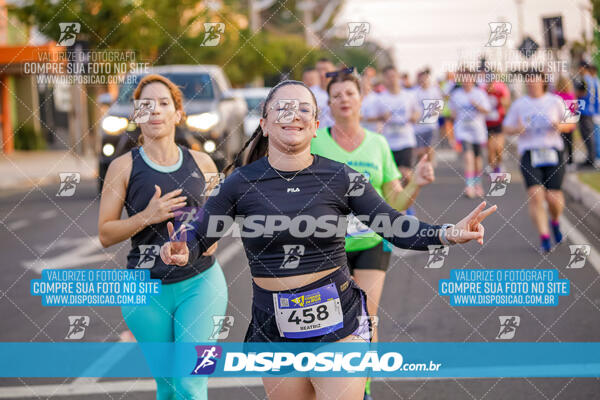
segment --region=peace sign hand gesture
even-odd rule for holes
[[[173,264],[180,266],[184,266],[188,264],[189,258],[189,250],[187,244],[187,235],[185,230],[176,238],[173,224],[168,221],[167,226],[170,241],[163,244],[160,251],[160,255],[163,262],[168,265]]]
[[[446,231],[446,239],[452,243],[465,243],[475,239],[481,244],[483,244],[484,228],[481,224],[482,221],[497,210],[497,206],[495,205],[485,210],[486,202],[484,201],[463,219],[454,226],[448,227]]]

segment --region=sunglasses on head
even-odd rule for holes
[[[352,74],[354,71],[355,67],[349,67],[340,70],[331,72],[327,72],[326,75],[327,78],[331,77],[335,77],[339,75]]]

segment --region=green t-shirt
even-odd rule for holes
[[[351,152],[346,151],[335,142],[330,133],[329,128],[322,128],[317,131],[317,137],[311,140],[311,153],[316,154],[346,164],[355,170],[365,175],[378,194],[383,197],[383,184],[401,178],[401,174],[398,169],[386,139],[381,135],[365,129],[365,137],[361,144]],[[354,219],[355,223],[350,222],[348,228],[345,247],[346,251],[357,251],[372,248],[382,241],[381,237],[364,225],[355,224],[358,220]]]

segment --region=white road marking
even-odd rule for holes
[[[30,225],[30,224],[29,220],[25,219],[20,219],[7,224],[7,228],[11,231],[17,231],[15,230],[21,229]]]
[[[96,360],[81,374],[82,376],[75,379],[70,385],[74,385],[92,383],[98,380],[100,378],[92,377],[88,377],[85,375],[90,375],[92,371],[97,375],[101,376],[111,369],[111,367],[128,354],[127,352],[123,352],[121,346],[116,345],[112,347],[100,357]]]
[[[243,251],[243,246],[242,242],[238,239],[223,249],[222,250],[218,250],[216,255],[218,260],[221,265],[228,263],[231,259]]]
[[[454,161],[458,159],[458,155],[457,152],[451,149],[443,149],[441,150],[436,150],[434,158],[436,160],[448,162],[450,162]]]
[[[429,254],[426,252],[415,250],[404,249],[398,248],[394,246],[392,249],[392,254],[400,258],[407,258],[425,254]]]
[[[40,214],[40,218],[43,219],[49,219],[54,217],[59,213],[55,210],[46,210]]]
[[[41,258],[36,260],[21,261],[24,268],[31,269],[40,274],[43,269],[47,269],[70,268],[85,265],[91,265],[112,259],[115,254],[107,252],[102,246],[99,241],[98,236],[89,236],[91,237],[73,238],[62,238],[53,244],[53,249],[70,248],[70,249],[54,257]]]
[[[145,378],[134,380],[108,381],[75,385],[66,384],[64,385],[53,384],[5,387],[0,387],[0,399],[5,398],[30,398],[45,397],[115,393],[152,392],[156,391],[156,386],[155,381]],[[221,389],[247,387],[263,387],[262,378],[233,378],[209,378],[208,383],[208,389]],[[373,378],[373,382],[384,381],[426,381],[456,379],[456,378],[435,377],[419,378],[408,378],[395,377],[391,378]],[[463,379],[478,379],[476,378],[460,378]]]

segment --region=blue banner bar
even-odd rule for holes
[[[93,343],[12,343],[0,343],[0,377],[180,377],[197,375],[220,377],[309,376],[431,377],[600,377],[600,342],[552,343],[336,343],[332,344],[314,343]]]

